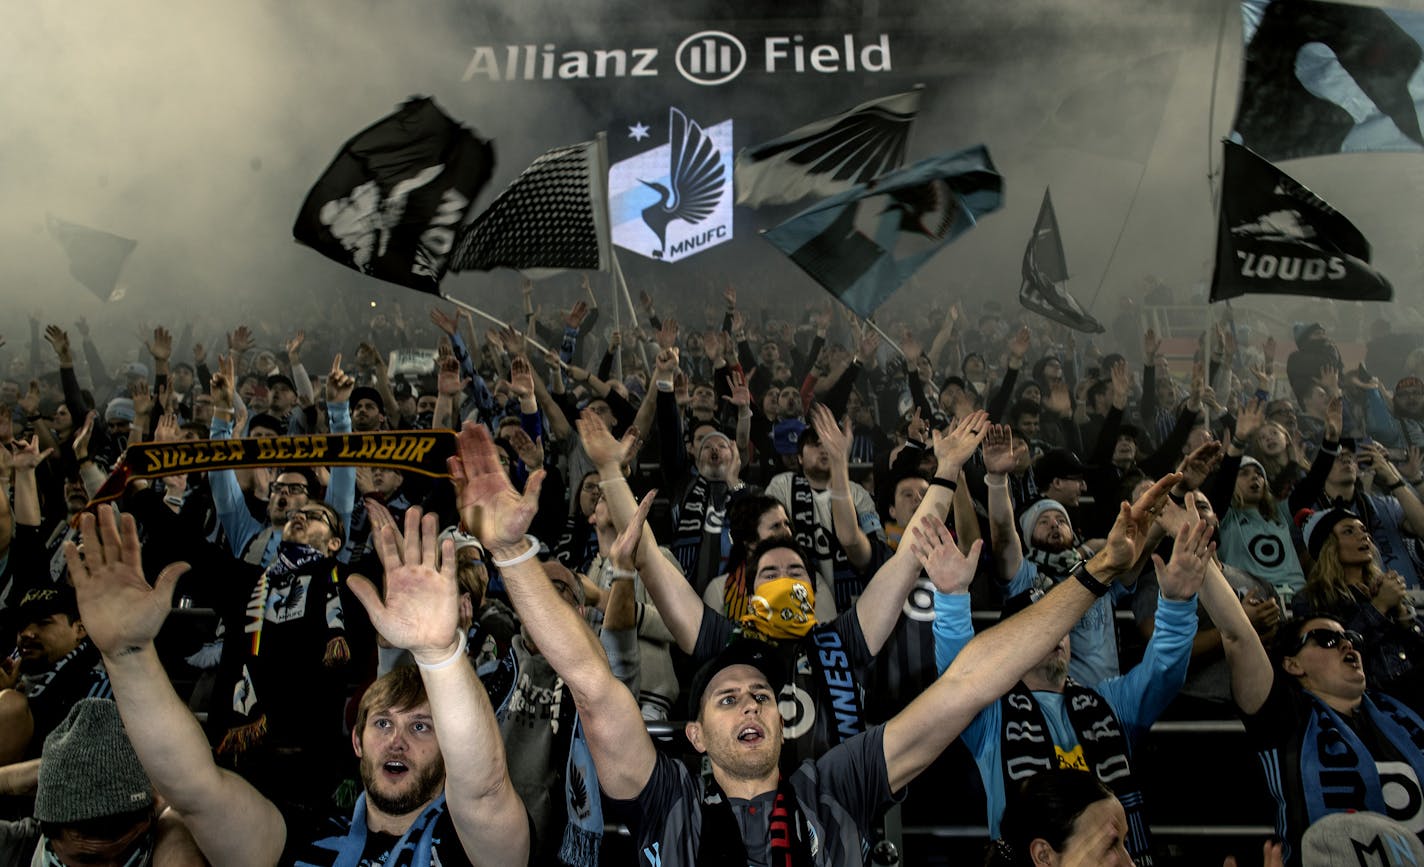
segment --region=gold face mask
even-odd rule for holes
[[[763,583],[748,600],[749,611],[742,619],[742,624],[772,640],[789,640],[805,636],[816,623],[813,586],[805,580],[788,577],[779,577]]]

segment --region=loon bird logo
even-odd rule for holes
[[[664,132],[660,122],[648,126],[646,117],[619,119],[638,122],[624,138],[620,124],[610,139],[610,144],[647,140],[647,146],[611,163],[608,174],[609,217],[613,244],[655,262],[671,264],[732,240],[734,226],[733,203],[733,120],[727,119],[713,123],[699,122],[681,108],[667,108],[668,127]]]
[[[642,210],[642,220],[658,237],[659,247],[652,255],[660,260],[666,254],[668,225],[676,219],[692,224],[701,223],[711,215],[722,197],[726,168],[722,155],[702,127],[676,108],[670,108],[669,129],[670,163],[669,186],[640,179],[642,183],[658,193],[661,199],[655,204]]]

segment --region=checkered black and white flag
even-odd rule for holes
[[[596,140],[550,150],[536,159],[464,230],[451,256],[450,271],[491,270],[500,267],[514,268],[535,279],[566,269],[609,270],[611,261],[607,197],[607,162],[605,142],[601,134]]]

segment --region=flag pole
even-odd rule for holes
[[[610,258],[617,284],[621,286],[623,297],[628,305],[634,326],[633,331],[637,331],[637,311],[632,301],[628,285],[615,249],[610,245]],[[652,369],[648,362],[643,342],[634,336],[634,340],[642,359],[645,371],[650,373]],[[617,357],[621,365],[621,347]]]
[[[614,329],[621,334],[621,309],[622,305],[618,298],[617,287],[617,275],[614,274],[612,292]],[[618,381],[622,381],[624,377],[621,345],[614,355],[612,372]]]
[[[908,359],[904,351],[896,341],[895,341],[870,318],[865,318],[865,323],[881,336],[884,341],[892,347],[903,357]]]
[[[513,328],[508,323],[493,316],[474,306],[448,295],[442,295],[441,297],[463,309],[503,328]],[[531,336],[525,334],[523,338],[526,342],[547,355],[553,354],[561,369],[567,369],[568,365],[547,347],[542,344]]]

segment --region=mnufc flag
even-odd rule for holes
[[[118,276],[128,256],[136,246],[136,241],[106,232],[47,216],[47,227],[49,232],[63,248],[69,260],[69,269],[72,276],[102,300],[121,300],[124,291],[117,287]]]
[[[1241,93],[1233,137],[1269,161],[1341,152],[1424,150],[1421,122],[1424,110],[1424,13],[1308,0],[1242,0],[1246,44]]]
[[[608,270],[610,259],[607,194],[603,179],[607,176],[606,144],[601,134],[596,140],[550,150],[536,159],[467,227],[450,258],[449,269],[455,271],[484,270],[505,267],[521,271],[534,280],[564,269]]]
[[[1217,245],[1217,258],[1209,300],[1225,300],[1247,294],[1280,294],[1313,296],[1355,301],[1390,301],[1394,292],[1388,280],[1369,265],[1371,247],[1359,230],[1335,209],[1272,164],[1241,145],[1225,143],[1223,194]]]
[[[445,261],[480,189],[488,182],[494,164],[491,146],[442,113],[429,98],[407,100],[398,110],[350,139],[309,193],[292,228],[295,239],[337,262],[381,280],[436,294]]]
[[[1068,276],[1066,262],[1056,218],[1048,188],[1046,188],[1040,211],[1023,257],[1022,278],[1019,300],[1025,308],[1079,331],[1090,333],[1101,333],[1106,329],[1082,308],[1066,288]]]
[[[850,309],[866,318],[941,248],[976,224],[979,217],[1001,207],[1003,182],[983,145],[958,152],[933,157],[820,202],[763,234],[767,239]]]
[[[771,141],[740,151],[735,162],[737,203],[753,206],[788,203],[810,196],[824,197],[837,194],[899,168],[903,164],[910,130],[919,109],[922,85],[913,90],[869,101],[839,115],[817,121]]]

